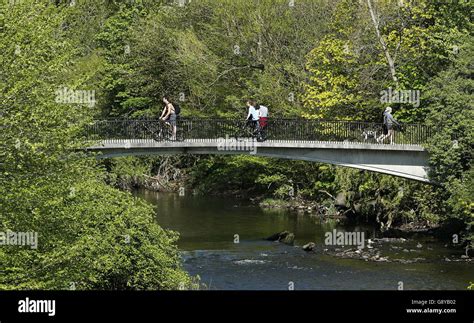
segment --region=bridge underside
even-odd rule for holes
[[[311,161],[361,169],[410,179],[423,182],[430,182],[427,175],[428,167],[428,153],[419,145],[387,145],[343,142],[344,143],[294,141],[268,141],[260,143],[254,142],[237,141],[235,147],[230,147],[217,140],[197,140],[178,142],[157,142],[145,139],[130,140],[112,140],[104,141],[86,150],[100,153],[97,158],[109,158],[125,156],[156,155],[183,154],[246,154],[276,158]]]

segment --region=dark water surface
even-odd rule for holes
[[[134,193],[155,205],[158,223],[163,227],[180,233],[179,247],[182,251],[185,269],[192,275],[199,275],[202,283],[206,284],[210,289],[269,290],[284,290],[293,285],[295,289],[334,290],[386,289],[397,289],[399,282],[403,282],[404,289],[466,289],[470,280],[474,282],[474,265],[461,262],[447,262],[443,260],[456,252],[445,248],[442,244],[435,241],[409,241],[399,249],[395,250],[388,246],[382,252],[383,256],[387,256],[391,259],[421,257],[430,261],[410,264],[374,262],[354,259],[342,259],[321,253],[325,232],[333,230],[365,230],[370,238],[371,228],[344,227],[333,221],[324,222],[317,217],[285,211],[263,210],[244,201],[230,198],[157,193],[143,190]],[[262,239],[282,230],[288,230],[296,235],[295,246],[289,246]],[[317,253],[306,253],[300,247],[310,241],[315,242],[318,246]],[[408,254],[400,249],[410,249]],[[233,242],[238,235],[239,243]],[[422,248],[416,247],[421,242]]]

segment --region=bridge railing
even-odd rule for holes
[[[377,143],[376,139],[383,134],[382,124],[376,123],[349,121],[308,120],[304,119],[270,119],[265,130],[267,140],[286,141],[338,142]],[[168,129],[167,125],[155,119],[110,119],[106,120],[99,120],[88,126],[86,130],[86,137],[91,140],[123,140],[127,139],[170,140],[169,136],[162,136]],[[177,122],[177,133],[176,140],[201,141],[230,137],[241,137],[250,136],[250,134],[242,131],[242,126],[246,123],[239,120],[230,119],[190,118],[179,118]],[[432,134],[432,130],[429,126],[418,124],[404,124],[401,128],[395,131],[394,138],[394,144],[420,145],[426,143]],[[384,143],[389,143],[388,137]]]

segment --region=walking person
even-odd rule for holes
[[[262,130],[266,128],[268,123],[268,109],[267,107],[263,105],[257,104],[256,109],[258,110],[259,116],[259,125]]]
[[[383,123],[387,130],[387,134],[382,134],[377,140],[378,143],[383,143],[388,136],[390,139],[390,144],[393,144],[395,131],[394,129],[394,125],[400,126],[400,123],[396,120],[394,118],[391,113],[392,112],[392,108],[391,107],[387,107],[384,112],[383,117]]]
[[[163,98],[163,102],[165,105],[161,114],[160,119],[167,123],[170,128],[171,126],[172,134],[171,140],[176,140],[176,134],[177,130],[176,123],[177,117],[176,110],[172,103],[169,101],[168,96],[164,96]]]
[[[263,105],[257,104],[256,108],[258,112],[259,116],[259,121],[260,133],[262,141],[264,141],[266,138],[266,128],[268,124],[268,109],[267,107]]]
[[[248,114],[246,119],[248,124],[249,124],[253,127],[254,133],[258,133],[260,129],[259,122],[259,114],[256,108],[255,109],[256,104],[255,100],[251,99],[246,102],[248,109]]]

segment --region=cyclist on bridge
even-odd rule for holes
[[[177,130],[176,123],[177,117],[176,110],[172,103],[169,101],[167,96],[163,96],[163,102],[165,106],[160,117],[160,119],[164,121],[171,127],[172,131],[172,136],[171,140],[176,140],[176,134]]]
[[[268,109],[267,107],[263,105],[257,104],[256,107],[257,112],[258,110],[259,118],[259,124],[261,137],[262,141],[265,140],[266,136],[265,131],[268,124]]]
[[[255,107],[256,107],[256,101],[252,99],[251,99],[246,102],[248,109],[248,114],[246,119],[248,124],[252,126],[256,133],[260,130],[259,119],[259,113]]]

